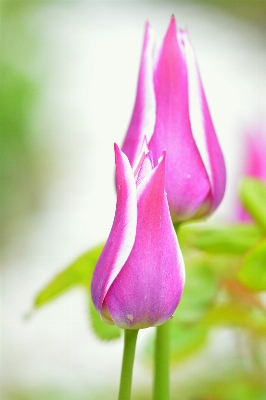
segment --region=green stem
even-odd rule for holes
[[[160,326],[156,328],[155,352],[154,367],[153,397],[153,400],[169,400],[170,396],[170,326],[171,322],[169,319],[167,322]],[[175,230],[177,235],[181,222],[173,224]]]
[[[124,329],[124,349],[122,365],[119,394],[118,400],[130,400],[131,396],[132,373],[133,369],[134,359],[135,353],[136,343],[138,332],[138,330],[134,330]]]
[[[170,321],[169,319],[167,322],[160,326],[156,328],[155,354],[154,378],[153,389],[153,400],[169,400],[170,396],[170,373],[169,358],[170,354],[169,347]]]
[[[156,329],[155,351],[154,368],[153,396],[153,400],[169,400],[170,396],[170,350],[169,346],[170,336],[170,325],[171,321],[169,319],[167,322],[160,326]],[[175,230],[177,235],[180,223],[173,224]]]

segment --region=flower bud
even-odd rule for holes
[[[188,39],[187,32],[183,30],[177,30],[174,17],[172,17],[161,47],[156,58],[154,56],[153,35],[150,27],[147,23],[141,61],[136,101],[132,117],[122,149],[129,158],[131,165],[134,165],[138,153],[145,136],[147,137],[148,145],[154,155],[154,159],[158,159],[163,150],[167,150],[165,186],[171,215],[174,222],[200,218],[210,215],[219,205],[223,197],[225,189],[225,168],[224,159],[214,129],[193,51]]]
[[[172,224],[164,188],[165,172],[165,152],[154,169],[151,152],[145,153],[134,175],[128,159],[115,144],[117,196],[116,211],[112,228],[105,246],[96,266],[92,281],[91,290],[93,302],[101,317],[107,323],[113,323],[124,329],[137,329],[161,325],[172,316],[180,300],[183,291],[185,276],[183,259]]]

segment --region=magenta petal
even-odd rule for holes
[[[141,182],[137,189],[138,193],[138,216],[136,238],[131,253],[124,266],[114,281],[105,298],[105,303],[115,324],[123,328],[134,329],[160,325],[170,318],[174,312],[180,300],[183,289],[185,276],[183,260],[172,224],[164,189],[165,161],[164,156],[157,167],[145,178]]]
[[[195,140],[209,178],[211,190],[211,207],[207,213],[208,214],[212,213],[220,203],[223,197],[225,191],[226,175],[224,159],[215,131],[207,103],[195,57],[189,41],[186,32],[180,31],[180,37],[184,45],[184,49],[186,56],[186,60],[188,72],[189,98],[189,108],[190,118],[194,140]]]
[[[163,149],[167,150],[166,171],[166,181],[165,185],[170,209],[173,220],[185,220],[191,218],[208,195],[210,190],[210,185],[207,173],[192,134],[189,116],[188,89],[188,82],[186,60],[181,36],[177,32],[174,17],[172,17],[169,27],[164,39],[155,70],[154,81],[156,100],[156,120],[155,131],[149,144],[149,147],[152,151],[155,159],[158,159]]]
[[[137,200],[135,179],[127,157],[121,152],[117,145],[115,145],[116,170],[117,188],[117,198],[116,211],[112,227],[108,239],[96,266],[93,277],[91,287],[92,299],[96,308],[106,322],[111,322],[103,306],[104,299],[110,287],[126,261],[132,249],[135,239],[137,219]]]
[[[134,165],[142,147],[145,135],[149,140],[153,132],[155,121],[155,98],[153,84],[153,62],[152,58],[153,48],[153,33],[148,23],[146,25],[144,41],[139,74],[137,91],[135,105],[130,123],[122,148],[122,150],[127,156],[132,167]]]
[[[256,129],[251,133],[250,131],[246,138],[246,157],[244,169],[244,176],[254,177],[262,180],[266,182],[266,132],[261,128],[260,130]]]

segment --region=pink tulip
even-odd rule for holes
[[[183,291],[185,276],[183,260],[172,224],[164,188],[165,172],[165,151],[154,169],[151,152],[144,154],[135,175],[125,154],[115,145],[117,196],[116,210],[112,228],[105,246],[94,271],[91,288],[93,302],[103,321],[110,324],[115,324],[122,328],[129,329],[137,329],[161,325],[172,316],[180,300]]]
[[[163,150],[167,150],[166,171],[166,180],[165,184],[170,211],[174,222],[205,217],[211,214],[219,205],[223,197],[225,189],[225,168],[223,156],[214,129],[193,51],[189,42],[186,31],[182,30],[177,30],[174,17],[172,17],[162,45],[156,59],[154,55],[153,35],[150,27],[147,23],[145,34],[135,106],[132,117],[122,149],[128,157],[132,166],[134,165],[145,136],[155,159],[159,158]]]
[[[251,177],[263,180],[266,183],[266,131],[260,128],[260,129],[250,131],[245,137],[244,148],[245,153],[244,156],[244,160],[243,177]],[[239,203],[237,205],[237,219],[244,222],[250,222],[253,220],[251,218]]]

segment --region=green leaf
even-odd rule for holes
[[[215,357],[209,357],[205,360],[201,361],[201,366],[194,375],[187,380],[180,380],[174,381],[172,391],[173,395],[173,399],[192,400],[266,400],[266,390],[265,375],[262,367],[257,364],[252,364],[252,369],[243,368],[243,357],[236,357],[237,353],[233,352],[227,355],[226,364],[221,358]]]
[[[170,331],[170,359],[173,364],[178,363],[189,357],[193,355],[197,352],[206,344],[208,332],[206,328],[203,324],[199,323],[186,324],[175,321],[175,317],[171,320]],[[150,358],[154,358],[155,341],[155,337],[154,337],[148,341],[145,350],[146,355]]]
[[[170,347],[171,361],[176,363],[182,361],[196,352],[200,350],[206,343],[207,339],[207,331],[206,327],[199,323],[194,324],[190,324],[186,325],[182,324],[173,324],[171,327],[170,343]]]
[[[253,290],[257,291],[261,291],[266,290],[266,240],[261,241],[255,248],[250,251],[244,259],[243,263],[241,267],[238,275],[239,279],[244,285]]]
[[[112,340],[116,339],[120,337],[122,332],[122,329],[115,325],[111,325],[107,324],[102,321],[91,300],[90,295],[89,297],[89,310],[91,325],[93,329],[94,332],[99,339],[104,340]]]
[[[266,185],[263,181],[256,179],[250,178],[246,178],[243,182],[240,191],[240,198],[242,203],[244,207],[258,225],[266,232]]]
[[[186,271],[186,281],[184,291],[180,302],[175,313],[174,321],[190,323],[190,322],[197,321],[212,304],[215,296],[216,295],[217,285],[214,274],[207,265],[206,266],[203,262],[199,263],[198,262],[194,265],[190,263]]]
[[[249,307],[233,302],[227,302],[229,303],[222,304],[215,307],[205,314],[204,318],[202,320],[203,325],[207,328],[211,328],[215,326],[238,327],[247,329],[264,336],[266,335],[266,322],[265,313],[258,310],[254,310]]]
[[[240,255],[247,251],[259,240],[263,237],[263,233],[257,226],[250,224],[238,224],[234,225],[230,225],[218,227],[204,226],[185,225],[180,228],[178,237],[180,242],[181,248],[188,246],[197,248],[197,249],[205,251],[209,253],[222,254]]]
[[[78,285],[85,285],[89,286],[95,266],[102,251],[104,245],[100,245],[85,253],[76,260],[69,266],[53,278],[36,296],[34,302],[34,307],[38,308],[53,300],[57,297],[65,292],[71,288]]]

